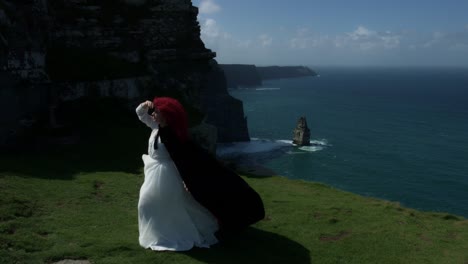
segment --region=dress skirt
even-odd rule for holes
[[[218,223],[214,216],[204,207],[199,204],[185,188],[182,180],[176,167],[170,157],[154,159],[148,155],[143,155],[144,169],[145,180],[140,190],[138,207],[139,229],[139,242],[142,247],[154,250],[181,251],[189,250],[193,247],[208,247],[218,242],[214,234],[218,228]]]

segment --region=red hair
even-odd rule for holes
[[[155,97],[153,101],[153,105],[157,108],[164,118],[167,124],[176,134],[176,135],[181,142],[187,141],[189,137],[188,130],[188,118],[185,110],[181,104],[175,99],[168,97]]]

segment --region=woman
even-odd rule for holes
[[[250,225],[255,223],[264,218],[265,214],[262,200],[258,193],[247,184],[239,175],[222,164],[212,155],[188,139],[188,126],[187,117],[183,108],[177,101],[169,98],[157,98],[153,102],[156,110],[157,108],[166,119],[167,125],[161,126],[158,132],[159,136],[176,167],[187,189],[195,199],[215,216],[218,222],[220,230],[217,234],[218,238],[226,238],[227,235],[234,234]]]
[[[157,98],[153,102],[147,101],[142,103],[137,107],[136,112],[140,120],[152,129],[149,140],[148,155],[143,155],[145,181],[141,187],[138,206],[139,228],[139,242],[142,247],[160,251],[184,251],[195,247],[208,247],[218,242],[214,234],[218,229],[218,225],[214,216],[205,208],[198,203],[186,190],[177,169],[159,135],[160,130],[172,125],[176,131],[175,136],[179,142],[184,142],[188,139],[187,118],[182,106],[175,100],[170,98]],[[166,116],[160,112],[167,113]]]

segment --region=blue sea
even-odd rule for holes
[[[221,145],[218,152],[221,156],[234,157],[244,162],[258,163],[285,177],[323,183],[344,190],[363,195],[399,202],[404,206],[427,211],[445,212],[468,217],[468,68],[450,68],[318,67],[312,67],[320,76],[264,81],[262,88],[229,90],[232,96],[243,101],[252,142]],[[301,147],[292,145],[292,133],[300,116],[306,117],[311,133],[311,146]]]

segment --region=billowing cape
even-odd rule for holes
[[[180,142],[175,134],[170,127],[160,127],[159,134],[178,170],[187,188],[194,198],[207,209],[217,218],[222,231],[235,231],[243,229],[250,225],[255,223],[264,218],[265,214],[263,203],[261,198],[257,192],[253,189],[236,173],[219,162],[216,158],[192,141]]]

